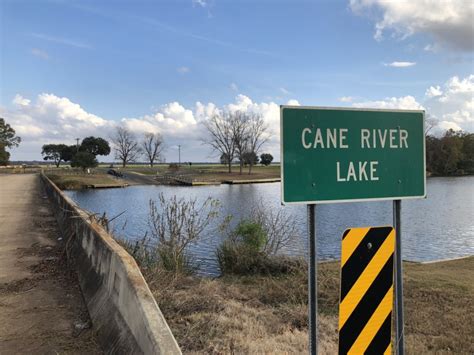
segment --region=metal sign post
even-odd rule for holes
[[[308,264],[308,296],[309,318],[309,346],[311,355],[317,355],[317,280],[317,265],[316,242],[315,217],[315,204],[307,204],[308,222],[309,261]]]
[[[395,300],[395,326],[396,342],[395,346],[397,355],[404,355],[404,333],[403,300],[402,256],[401,253],[401,200],[393,200],[393,223],[396,230],[395,255],[395,279],[394,277],[396,295]]]

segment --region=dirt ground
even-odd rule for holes
[[[74,273],[67,268],[63,253],[64,245],[60,237],[56,222],[50,210],[49,203],[41,190],[39,176],[34,174],[16,175],[0,175],[0,354],[22,354],[26,353],[39,354],[97,354],[101,353],[91,326],[90,320]]]

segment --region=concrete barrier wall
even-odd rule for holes
[[[87,213],[81,209],[42,173],[41,180],[52,203],[59,226],[66,241],[66,248],[69,260],[77,271],[80,284],[94,327],[103,348],[107,353],[140,354],[181,354],[180,350],[159,308],[134,259],[99,225],[91,221]]]

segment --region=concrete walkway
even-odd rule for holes
[[[30,353],[34,354],[83,353],[94,354],[100,352],[90,325],[89,317],[74,273],[68,270],[63,254],[64,244],[59,240],[60,236],[55,219],[51,213],[48,200],[43,196],[38,175],[21,175],[0,175],[0,354],[11,354]]]

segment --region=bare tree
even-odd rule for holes
[[[209,197],[203,202],[198,204],[196,199],[178,199],[175,195],[167,200],[161,192],[157,201],[150,200],[150,207],[149,224],[151,231],[151,240],[155,242],[156,251],[164,268],[173,271],[186,271],[191,266],[192,260],[186,254],[186,249],[189,244],[197,242],[204,233],[206,229],[218,215],[220,203],[216,200]]]
[[[242,173],[246,153],[248,150],[249,124],[248,126],[249,118],[249,114],[239,111],[232,113],[232,121],[231,119],[232,126],[233,136],[235,147],[235,155],[239,162],[239,171],[241,175]]]
[[[164,143],[162,135],[158,133],[152,134],[154,133],[146,133],[141,143],[141,147],[144,154],[150,163],[150,166],[153,167],[155,161],[160,159],[162,152],[164,148]]]
[[[261,115],[256,114],[252,114],[248,116],[246,122],[247,130],[246,143],[247,149],[247,153],[254,154],[257,156],[263,144],[267,142],[268,138],[268,127],[265,123]],[[254,159],[250,159],[249,164],[249,174],[251,174],[251,171],[254,164]]]
[[[114,145],[115,154],[115,158],[121,161],[124,168],[128,163],[136,161],[140,155],[141,151],[139,144],[136,139],[134,134],[124,127],[118,126],[115,133],[111,138]]]
[[[261,225],[266,235],[266,240],[263,248],[263,252],[268,255],[275,255],[283,248],[294,242],[294,241],[298,239],[298,231],[297,224],[293,216],[286,214],[283,209],[274,210],[265,208],[261,203],[253,208],[251,212],[252,220]]]
[[[428,136],[429,132],[435,127],[438,125],[439,121],[435,118],[430,115],[431,114],[426,114],[425,123],[425,136]]]
[[[204,122],[204,125],[207,130],[208,134],[203,140],[203,142],[211,147],[215,151],[228,157],[227,161],[229,174],[232,172],[232,162],[235,156],[234,120],[233,115],[227,111],[223,113],[214,115]]]

